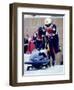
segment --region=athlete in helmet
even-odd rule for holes
[[[50,51],[48,52],[49,60],[51,55],[52,59],[52,65],[54,66],[56,61],[55,60],[55,52],[56,54],[59,50],[59,39],[57,31],[57,27],[56,26],[53,22],[51,18],[47,18],[45,19],[45,23],[46,35],[48,40]]]

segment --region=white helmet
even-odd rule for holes
[[[45,20],[45,24],[49,24],[53,22],[52,21],[51,18],[46,18]]]

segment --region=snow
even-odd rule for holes
[[[36,76],[41,75],[60,75],[64,74],[64,65],[54,65],[56,66],[51,66],[51,67],[44,69],[36,70],[32,70],[26,71],[24,68],[24,76],[34,76],[38,75]]]

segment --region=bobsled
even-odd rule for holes
[[[32,54],[29,61],[25,62],[26,65],[27,63],[27,72],[28,70],[37,69],[42,69],[43,67],[47,68],[49,65],[50,61],[44,52],[36,52]]]

